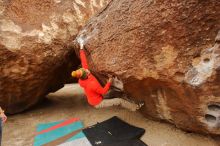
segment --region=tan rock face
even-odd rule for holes
[[[14,113],[22,111],[35,104],[47,94],[62,87],[69,77],[71,69],[76,68],[80,63],[71,47],[67,47],[71,40],[73,40],[77,34],[79,29],[85,24],[88,18],[95,14],[96,12],[107,4],[107,0],[93,0],[89,1],[85,0],[14,0],[10,1],[6,0],[0,0],[0,79],[0,105],[5,109],[7,113]]]
[[[134,100],[145,103],[145,106],[141,109],[143,114],[159,120],[164,120],[174,124],[178,127],[188,131],[193,131],[212,134],[220,134],[220,43],[215,38],[220,36],[217,35],[220,28],[220,1],[210,0],[205,1],[199,0],[184,0],[180,1],[176,0],[172,1],[166,0],[119,0],[121,1],[113,0],[103,12],[91,19],[89,23],[85,26],[78,36],[78,40],[83,40],[87,49],[90,69],[103,81],[108,74],[116,75],[121,82],[124,91]]]

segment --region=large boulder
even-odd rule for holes
[[[115,75],[123,84],[123,90],[131,99],[137,102],[144,102],[145,104],[141,110],[144,115],[155,119],[162,120],[175,124],[176,126],[185,130],[220,135],[220,46],[219,48],[220,34],[217,35],[220,28],[220,1],[216,0],[150,0],[113,0],[106,9],[90,20],[88,24],[82,29],[77,38],[78,42],[84,42],[87,52],[89,66],[92,71],[100,80],[104,81],[109,74]]]
[[[81,27],[85,24],[88,19],[107,4],[108,0],[93,0],[91,1],[83,0],[5,0],[0,0],[0,106],[5,109],[7,113],[16,113],[24,110],[41,100],[44,96],[50,92],[55,91],[62,87],[68,80],[71,69],[75,69],[80,63],[75,54],[73,48],[69,47],[70,41],[74,39]]]

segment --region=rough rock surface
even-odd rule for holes
[[[77,67],[80,63],[71,47],[68,47],[69,41],[74,39],[80,29],[92,15],[106,5],[108,0],[93,0],[89,1],[85,0],[0,0],[0,79],[0,105],[5,109],[7,113],[14,113],[22,111],[33,105],[43,98],[45,95],[62,87],[70,75],[70,70]]]
[[[178,127],[188,131],[194,131],[202,133],[216,134],[220,135],[220,49],[219,45],[220,34],[217,36],[220,26],[220,1],[214,0],[136,0],[113,0],[103,12],[99,13],[96,17],[92,18],[79,34],[78,39],[84,40],[88,56],[90,69],[99,79],[105,81],[107,74],[116,75],[123,84],[123,90],[128,94],[131,99],[146,103],[142,109],[142,113],[155,119],[162,120],[175,124]]]

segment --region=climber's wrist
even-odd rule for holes
[[[80,50],[83,50],[84,49],[84,45],[82,44],[80,44]]]

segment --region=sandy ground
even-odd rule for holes
[[[7,122],[4,126],[3,139],[3,146],[30,146],[33,144],[34,136],[35,129],[37,124],[42,123],[56,121],[73,117],[79,117],[83,121],[85,126],[94,125],[96,122],[105,120],[113,116],[117,116],[131,124],[140,127],[144,128],[146,131],[145,135],[142,138],[143,141],[150,146],[218,146],[217,142],[211,138],[207,136],[197,135],[199,134],[186,133],[180,130],[169,124],[152,121],[145,118],[138,112],[131,112],[125,109],[119,107],[115,107],[99,109],[95,109],[87,104],[86,99],[82,95],[82,90],[76,85],[66,85],[64,88],[55,93],[48,96],[49,100],[45,100],[42,104],[37,106],[30,110],[21,114],[14,115],[9,117]]]

